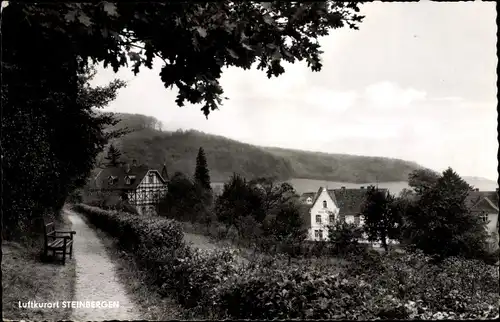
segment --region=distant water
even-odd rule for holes
[[[342,182],[308,179],[294,178],[287,181],[296,189],[297,193],[301,194],[305,192],[315,192],[321,187],[327,187],[330,189],[338,189],[344,186],[346,188],[354,188],[367,187],[371,185],[377,186],[376,182],[368,183],[358,183]],[[393,194],[398,194],[405,188],[409,188],[408,183],[403,181],[398,181],[394,182],[379,182],[377,187],[387,189]]]
[[[299,194],[307,192],[316,192],[321,187],[327,187],[330,189],[338,189],[343,186],[347,188],[359,188],[362,186],[366,188],[371,185],[377,185],[375,182],[367,183],[357,183],[343,182],[319,180],[311,179],[293,178],[287,181],[287,182],[291,184]],[[491,180],[474,178],[466,178],[467,182],[474,187],[478,188],[482,191],[495,191],[498,186],[497,183]],[[405,188],[409,188],[407,181],[396,181],[394,182],[379,182],[378,187],[388,189],[391,194],[397,195]],[[224,183],[214,182],[212,186],[220,186]]]
[[[293,185],[297,193],[301,194],[305,192],[316,192],[321,187],[327,187],[330,189],[337,189],[343,186],[347,188],[359,188],[362,186],[366,188],[371,185],[376,185],[378,184],[373,182],[369,183],[359,183],[341,182],[307,179],[294,178],[287,181]],[[496,182],[485,179],[467,179],[467,182],[475,188],[478,188],[482,191],[495,191],[498,186]],[[379,182],[377,187],[388,189],[391,194],[397,195],[405,188],[410,188],[407,181],[397,181],[395,182]]]

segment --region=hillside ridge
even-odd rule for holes
[[[176,171],[192,174],[194,170],[196,155],[200,146],[204,148],[212,181],[217,182],[225,181],[235,172],[249,179],[257,177],[270,176],[283,180],[294,178],[316,179],[359,183],[381,181],[406,181],[410,172],[423,167],[414,162],[392,158],[329,153],[277,147],[259,146],[242,142],[222,136],[203,132],[196,130],[187,130],[165,131],[162,123],[153,117],[139,114],[112,113],[122,121],[109,129],[130,128],[132,132],[111,142],[122,152],[122,161],[130,162],[134,159],[153,168],[160,168],[165,163],[171,176]],[[104,162],[104,152],[97,157],[97,164]]]

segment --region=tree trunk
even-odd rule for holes
[[[388,248],[386,235],[385,237],[384,235],[381,239],[381,242],[383,247],[386,253],[387,251],[388,253]]]

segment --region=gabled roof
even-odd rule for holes
[[[317,200],[319,197],[323,189],[323,187],[319,187],[318,191],[315,194],[315,196],[312,202],[311,206],[314,206],[316,204]]]
[[[128,172],[125,167],[113,167],[105,168],[101,171],[96,179],[96,183],[98,188],[102,189],[123,190],[135,190],[140,183],[146,175],[150,169],[147,166],[141,165],[139,166],[131,166]],[[126,178],[128,175],[130,177],[135,176],[135,180],[131,180],[131,184],[126,184]],[[109,183],[109,177],[116,177],[115,181],[111,186]],[[162,181],[165,180],[158,174]],[[158,171],[152,170],[156,172]]]
[[[470,191],[468,195],[465,200],[466,206],[470,209],[474,211],[484,210],[487,211],[494,209],[498,210],[499,201],[498,197],[498,193],[495,191]]]
[[[342,188],[338,189],[328,189],[327,193],[339,208],[339,215],[354,214],[358,214],[361,212],[361,208],[365,200],[368,189],[351,189]],[[314,195],[313,203],[310,205],[303,205],[311,208],[316,203],[324,187],[320,187],[317,193],[310,192],[302,194],[301,199],[305,197],[305,199],[310,196]],[[377,190],[384,192],[388,192],[387,189],[380,188]]]
[[[482,197],[478,202],[473,205],[470,209],[472,212],[477,212],[482,211],[490,213],[499,211],[498,207],[487,197]]]

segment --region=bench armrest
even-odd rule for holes
[[[73,235],[77,233],[73,231],[55,231],[55,237],[58,238],[73,239]]]
[[[70,235],[76,234],[76,231],[69,231],[55,230],[55,233],[59,233],[72,234]]]

